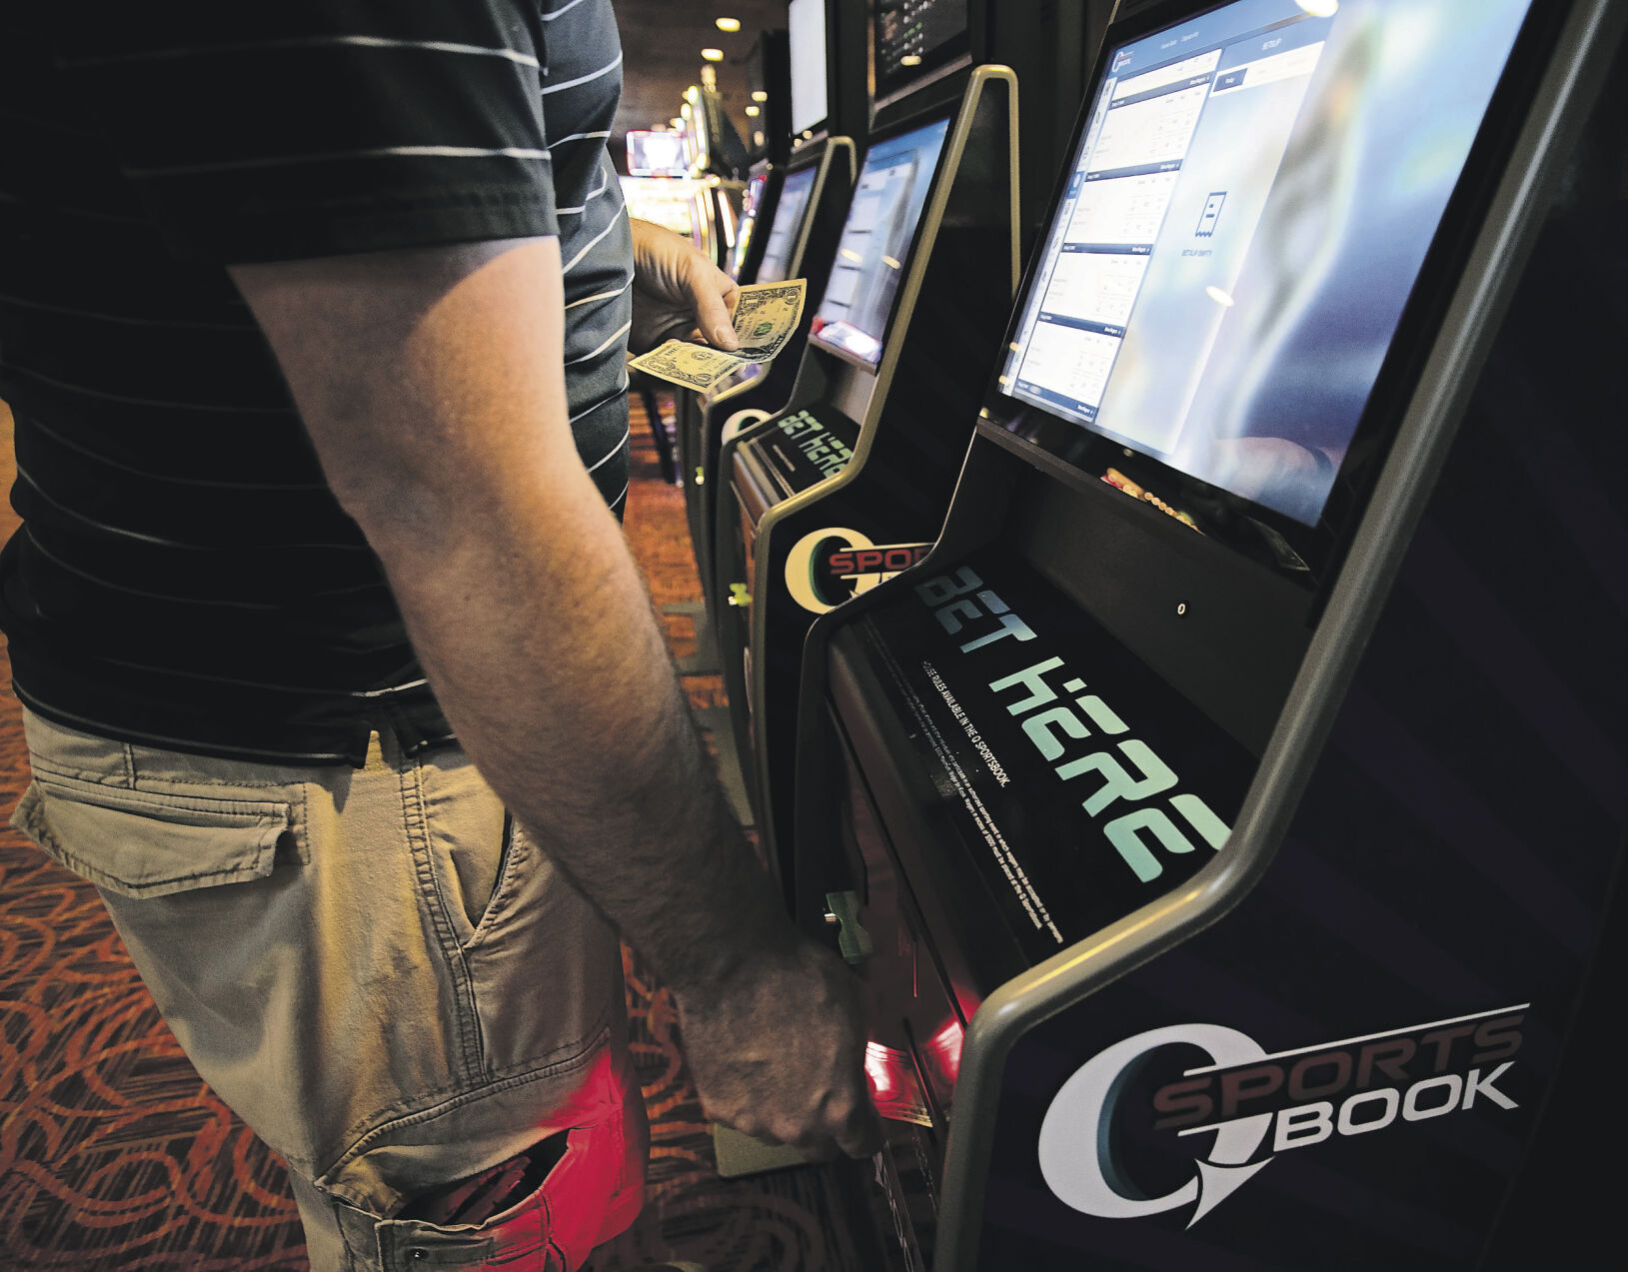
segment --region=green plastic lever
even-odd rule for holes
[[[872,955],[874,947],[871,937],[859,921],[859,900],[853,891],[826,893],[827,922],[839,926],[839,951],[846,962],[857,966]]]

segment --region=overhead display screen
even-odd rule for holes
[[[942,59],[934,56],[967,34],[969,25],[968,0],[877,0],[874,19],[874,73],[879,85],[889,85],[900,79],[917,73]]]
[[[817,167],[809,166],[787,175],[769,227],[763,255],[756,277],[757,282],[785,281],[805,209],[808,205],[817,172]]]
[[[791,130],[796,135],[819,125],[828,114],[825,0],[790,0],[788,7],[788,39],[790,58],[791,100]]]
[[[811,328],[812,340],[872,366],[879,362],[887,326],[902,274],[949,128],[949,118],[943,118],[871,144],[857,182],[828,284]]]
[[[1529,0],[1239,0],[1108,52],[1106,77],[1095,99],[1000,378],[1001,390],[1307,526],[1317,523],[1529,6]]]

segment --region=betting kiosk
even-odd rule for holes
[[[932,83],[874,129],[790,400],[783,411],[723,442],[715,537],[718,644],[738,752],[751,760],[746,782],[762,843],[773,860],[789,843],[794,722],[801,641],[812,618],[921,554],[938,532],[970,433],[970,419],[992,364],[1018,275],[1015,77],[1008,68],[981,66]]]
[[[762,282],[804,278],[807,283],[803,323],[771,365],[748,364],[704,394],[677,393],[677,446],[691,540],[705,599],[704,612],[697,617],[710,644],[716,621],[713,538],[719,482],[712,479],[725,435],[779,412],[791,397],[811,322],[834,258],[868,125],[868,100],[863,89],[867,56],[864,0],[791,0],[788,11],[790,153],[780,191],[761,237],[764,246],[752,280]]]
[[[1569,1093],[1588,1120],[1612,1115],[1613,1044],[1582,1079],[1555,1083],[1584,978],[1622,910],[1612,891],[1628,819],[1628,594],[1624,594],[1620,358],[1627,276],[1620,200],[1587,236],[1559,218],[1538,238],[1590,102],[1618,52],[1628,12],[1606,0],[1237,0],[1123,5],[1116,15],[940,539],[925,562],[819,619],[808,636],[800,714],[795,876],[799,920],[841,944],[873,1010],[870,1072],[892,1139],[879,1164],[904,1265],[937,1269],[1464,1268],[1486,1265],[1533,1180],[1587,1176],[1602,1149],[1577,1136],[1535,1167],[1526,1161],[1546,1110]],[[1603,967],[1588,999],[1620,1004],[1620,968]]]

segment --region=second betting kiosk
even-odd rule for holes
[[[1621,194],[1593,238],[1561,234],[1522,276],[1588,104],[1621,44],[1624,7],[1601,0],[1239,0],[1120,6],[1017,309],[941,539],[924,564],[820,619],[809,636],[801,709],[796,877],[800,921],[839,937],[873,1008],[872,1086],[894,1129],[882,1161],[905,1265],[938,1269],[1471,1268],[1496,1260],[1501,1218],[1554,1165],[1531,1167],[1582,988],[1607,926],[1628,812],[1620,501],[1611,512],[1620,393],[1601,353],[1621,340]],[[1587,1175],[1591,1155],[1573,1148],[1561,1171]]]
[[[801,637],[814,616],[922,555],[941,523],[969,433],[966,420],[991,366],[1019,269],[1015,140],[1016,84],[1008,68],[983,66],[936,84],[873,132],[789,403],[782,412],[724,442],[719,465],[729,484],[719,490],[714,538],[717,635],[732,720],[760,835],[772,860],[789,848],[791,770]]]
[[[856,99],[852,84],[864,82],[864,0],[792,0],[788,8],[789,114],[792,148],[766,230],[753,230],[764,241],[753,282],[807,279],[804,317],[797,333],[769,367],[749,364],[702,395],[681,390],[675,397],[677,447],[691,541],[705,600],[703,624],[709,638],[716,623],[713,534],[719,486],[717,462],[724,436],[781,410],[791,397],[812,317],[830,267],[866,135],[868,103],[861,90]]]

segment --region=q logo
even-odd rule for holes
[[[1272,1114],[1236,1119],[1218,1127],[1207,1157],[1195,1159],[1196,1175],[1164,1196],[1145,1197],[1113,1158],[1109,1127],[1132,1079],[1157,1049],[1180,1043],[1207,1051],[1218,1068],[1259,1061],[1267,1054],[1251,1037],[1225,1026],[1193,1023],[1159,1028],[1124,1040],[1096,1055],[1062,1085],[1043,1120],[1038,1143],[1039,1162],[1044,1179],[1057,1198],[1076,1210],[1102,1218],[1137,1218],[1166,1212],[1196,1201],[1198,1205],[1188,1224],[1190,1228],[1272,1159],[1246,1164],[1268,1134]]]
[[[808,533],[795,543],[787,555],[785,574],[787,590],[799,606],[815,614],[828,612],[847,600],[880,584],[924,558],[932,546],[926,543],[878,545],[860,531],[841,527],[829,527]]]

